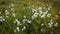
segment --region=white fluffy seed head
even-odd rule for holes
[[[14,8],[11,8],[11,11],[14,12]]]
[[[42,7],[39,7],[38,10],[42,10]]]
[[[34,15],[38,15],[40,13],[34,13]]]
[[[29,20],[26,22],[31,23],[31,21]]]
[[[32,13],[35,13],[37,10],[33,8],[32,9]]]
[[[4,21],[5,21],[4,17],[3,20]]]
[[[8,15],[9,14],[8,10],[5,10],[5,15]]]
[[[19,30],[19,27],[15,28],[18,30]]]
[[[14,5],[12,2],[11,4],[12,8]]]
[[[16,29],[14,31],[16,34]]]
[[[20,25],[20,21],[17,20],[19,19],[15,19],[14,23],[17,23],[18,27]]]
[[[45,18],[45,15],[41,15],[41,18]]]
[[[15,23],[16,23],[16,21],[12,22]]]
[[[40,25],[43,26],[45,24],[43,23]]]
[[[36,17],[32,16],[32,20],[36,19],[34,18]]]
[[[48,23],[49,28],[53,27],[52,26],[52,24],[50,23]]]
[[[23,17],[26,18],[26,16]]]
[[[49,12],[48,11],[47,9],[46,12],[42,13],[45,15]]]
[[[54,26],[57,27],[58,25],[58,23],[55,23]]]
[[[16,28],[18,32],[20,31],[19,27]]]
[[[1,15],[1,11],[0,13]]]
[[[28,19],[23,19],[23,23],[25,23],[27,20]]]
[[[1,15],[0,18],[3,18]]]
[[[48,7],[47,10],[51,10],[51,7]]]
[[[26,26],[25,26],[21,29],[24,30],[26,29]]]
[[[52,14],[47,14],[47,17],[50,17],[51,15]]]
[[[6,16],[7,19],[9,16]]]
[[[20,22],[18,20],[17,25],[20,25]]]
[[[12,16],[15,17],[16,17],[15,13],[13,13]]]

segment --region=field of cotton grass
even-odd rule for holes
[[[0,0],[0,34],[60,34],[60,3],[59,5],[60,0]]]

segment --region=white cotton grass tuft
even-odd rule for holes
[[[51,5],[48,6],[51,10],[52,6]]]
[[[51,17],[51,14],[47,14],[47,17]]]
[[[38,17],[39,13],[34,13],[32,17],[32,21],[33,20],[37,17]]]
[[[10,17],[6,15],[6,18],[8,18]]]
[[[13,23],[16,23],[15,19]]]
[[[29,20],[26,21],[29,23],[31,23],[31,21]]]
[[[49,28],[53,27],[52,26],[52,24],[50,23],[48,23]]]
[[[14,7],[14,5],[15,4],[11,3],[11,6]]]
[[[0,13],[1,15],[1,11]]]
[[[12,16],[15,17],[16,17],[15,13],[13,13]]]
[[[11,8],[11,11],[14,12],[14,8]]]
[[[16,33],[17,30],[15,28],[14,32]]]
[[[26,29],[26,27],[25,25],[22,29],[22,31]]]
[[[46,15],[48,12],[48,10],[47,10],[42,14]]]
[[[25,14],[23,17],[26,18]]]
[[[32,9],[32,13],[35,13],[37,10],[33,8]]]
[[[2,20],[5,21],[4,17]]]
[[[49,10],[50,10],[49,6],[48,9]]]
[[[38,10],[42,10],[42,7],[39,7]]]
[[[57,27],[58,25],[57,21],[55,24],[54,22],[54,26]]]
[[[20,31],[19,27],[16,28],[18,32]]]
[[[43,23],[40,25],[43,26],[45,24]]]
[[[20,21],[17,19],[15,19],[14,23],[17,23],[18,27],[20,25]]]
[[[41,14],[41,18],[45,18],[45,17],[44,13],[42,16]]]
[[[42,9],[41,11],[40,9],[39,13],[43,13]]]
[[[23,23],[27,22],[27,19],[23,19]]]
[[[0,18],[3,18],[1,15]]]
[[[50,33],[53,34],[53,32]]]
[[[39,16],[40,18],[43,13],[43,11],[39,11]]]
[[[8,10],[5,10],[5,15],[8,15],[9,14]]]
[[[51,28],[53,25],[53,18],[52,20],[51,18],[50,23],[48,23],[49,28]]]
[[[2,22],[6,20],[1,16],[0,15],[0,21]]]
[[[0,20],[2,23],[2,18],[4,17],[0,16]]]
[[[40,13],[34,13],[34,15],[38,15]]]
[[[60,16],[56,15],[56,19],[57,18]]]
[[[59,13],[60,15],[60,10]]]

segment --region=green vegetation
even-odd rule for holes
[[[60,34],[60,0],[0,0],[0,34]]]

